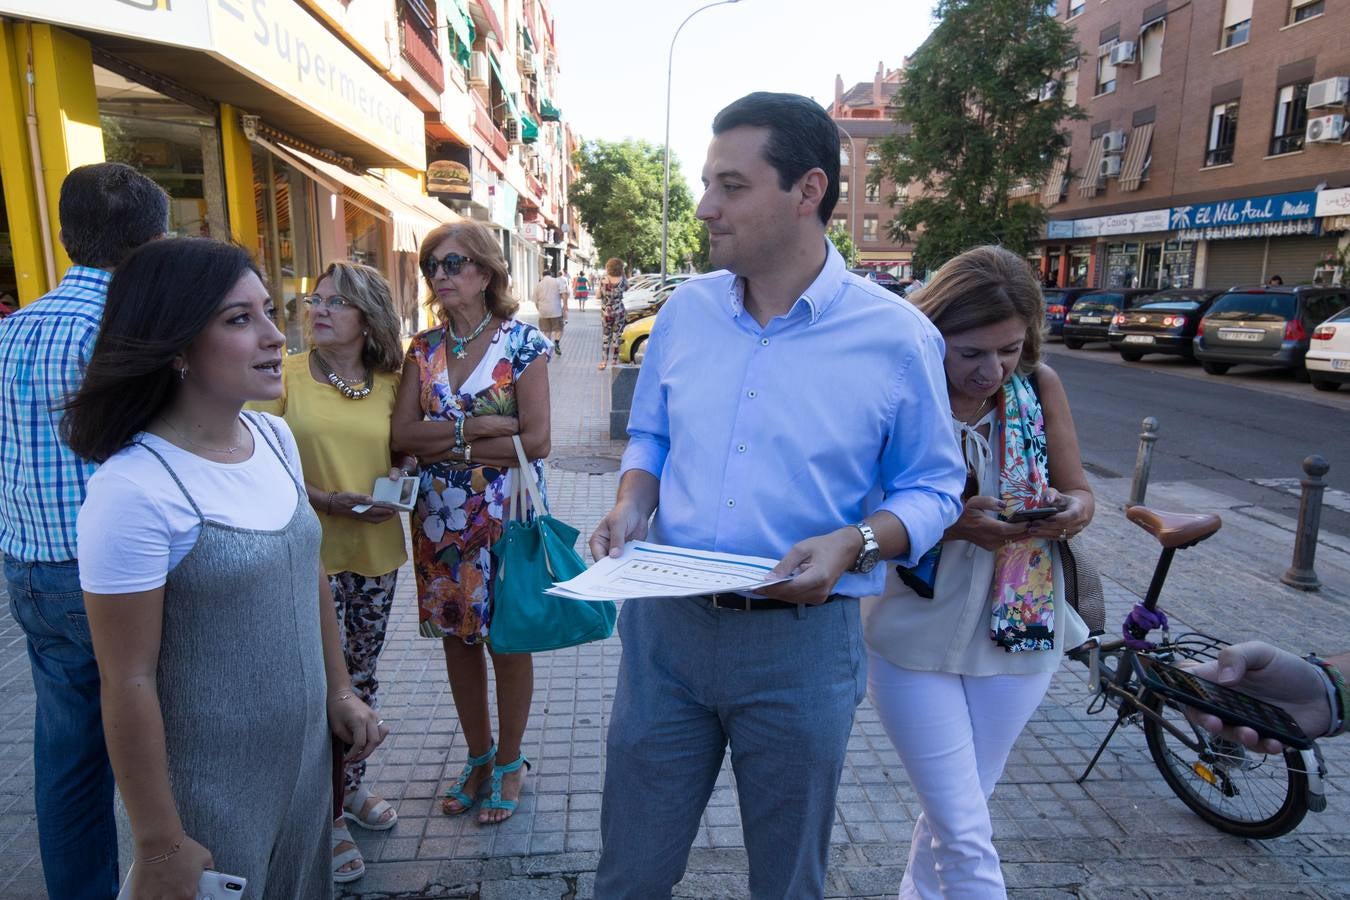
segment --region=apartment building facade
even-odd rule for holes
[[[1038,192],[1049,222],[1034,258],[1049,285],[1215,287],[1260,282],[1277,273],[1287,283],[1330,279],[1346,252],[1350,207],[1350,145],[1343,140],[1350,71],[1350,0],[1059,0],[1055,12],[1077,30],[1079,61],[1046,86],[1045,92],[1064,91],[1087,115],[1070,124],[1071,144]]]

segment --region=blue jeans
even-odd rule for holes
[[[76,561],[25,563],[6,556],[4,563],[11,615],[25,633],[36,697],[34,749],[35,797],[41,859],[50,900],[110,900],[118,891],[117,833],[113,805],[113,775],[105,745],[101,716],[100,680],[86,618]]]
[[[749,864],[749,888],[753,898],[817,898],[823,895],[837,791],[855,711],[866,689],[866,667],[857,600],[846,599],[800,610],[738,611],[713,608],[705,598],[632,601],[624,605],[619,621],[623,652],[609,727],[601,825],[603,848],[595,888],[597,900],[669,898],[682,873],[729,743]]]

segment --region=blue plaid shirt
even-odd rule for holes
[[[103,269],[73,266],[53,291],[0,321],[0,372],[4,375],[0,397],[0,503],[0,552],[24,562],[72,560],[77,557],[76,518],[86,492],[86,482],[96,467],[80,460],[59,438],[60,404],[79,387],[99,331],[111,274]]]

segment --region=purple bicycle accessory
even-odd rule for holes
[[[1165,633],[1168,629],[1168,620],[1165,613],[1158,609],[1150,610],[1141,603],[1136,603],[1122,624],[1122,636],[1127,647],[1134,650],[1153,650],[1157,645],[1147,639],[1149,632],[1160,627]]]

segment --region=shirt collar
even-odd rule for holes
[[[804,304],[809,313],[810,323],[814,324],[836,300],[842,284],[846,268],[842,257],[828,238],[823,238],[826,248],[826,259],[821,271],[789,310],[788,317],[795,315],[800,306]],[[745,283],[743,277],[737,276],[732,281],[729,299],[733,316],[738,318],[744,311],[744,295]]]
[[[110,283],[112,274],[109,270],[78,265],[72,265],[65,273],[62,279],[62,284],[68,284],[77,285],[83,288],[106,288]]]

